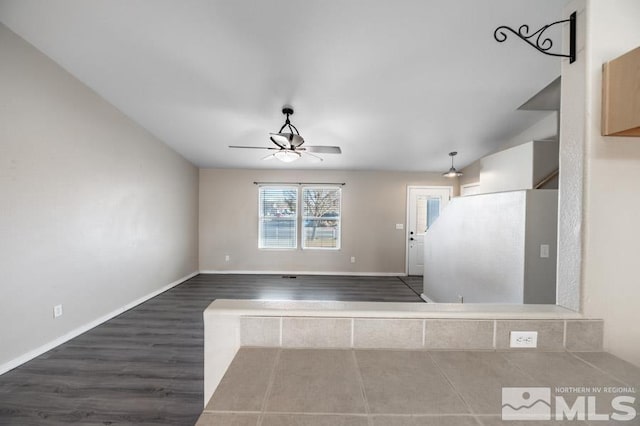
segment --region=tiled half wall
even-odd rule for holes
[[[601,351],[603,338],[603,320],[580,319],[572,320],[520,320],[424,319],[306,317],[272,317],[246,316],[240,318],[240,346],[302,348],[365,348],[388,349],[467,350],[524,350],[509,348],[511,331],[536,331],[538,335],[537,350],[548,351]]]
[[[508,350],[526,351],[531,349],[509,349],[511,331],[538,331],[537,351],[601,351],[603,341],[603,320],[585,318],[579,313],[553,305],[494,305],[360,302],[230,300],[217,299],[204,311],[204,404],[209,400],[240,347],[325,348],[440,350]]]

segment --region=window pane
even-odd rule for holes
[[[265,218],[261,219],[260,248],[296,248],[296,222],[295,218]]]
[[[440,198],[430,198],[427,203],[427,227],[430,228],[435,221],[439,216],[440,212]]]
[[[302,244],[303,248],[315,248],[336,249],[340,248],[340,240],[341,200],[341,189],[336,187],[305,187],[303,190],[303,206],[302,204],[303,215]]]
[[[338,219],[329,221],[322,219],[306,219],[305,222],[303,232],[303,248],[330,248],[334,249],[339,248],[339,244],[340,228]]]
[[[420,235],[424,234],[438,217],[440,212],[440,198],[428,196],[418,196],[416,202],[416,232]]]
[[[427,229],[427,205],[428,197],[419,195],[416,200],[416,234],[421,235],[425,233]]]
[[[297,214],[298,192],[297,187],[279,186],[264,186],[259,188],[259,248],[297,248]]]

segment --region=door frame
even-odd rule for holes
[[[410,189],[426,189],[449,190],[449,202],[453,197],[453,186],[422,185],[406,185],[405,224],[405,268],[404,275],[407,276],[409,275],[409,241],[410,233],[409,227],[410,205]]]

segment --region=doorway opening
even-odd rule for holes
[[[430,226],[433,224],[450,200],[452,195],[452,187],[445,187],[407,186],[407,220],[406,239],[407,243],[406,254],[406,273],[410,276],[422,276],[424,273],[424,239]]]

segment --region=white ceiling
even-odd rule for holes
[[[496,26],[530,24],[532,30],[561,18],[562,0],[283,0],[223,1],[201,0],[0,0],[0,20],[144,127],[200,167],[260,167],[431,171],[445,171],[450,165],[448,151],[460,151],[455,164],[461,167],[492,151],[542,117],[544,113],[515,110],[559,75],[560,59],[541,55],[514,37],[501,44],[492,39]],[[281,106],[287,102],[297,110],[292,120],[310,145],[341,145],[343,155],[323,155],[325,161],[319,164],[303,160],[290,164],[260,161],[262,150],[229,150],[228,145],[270,145],[267,133],[278,130],[283,121]]]

